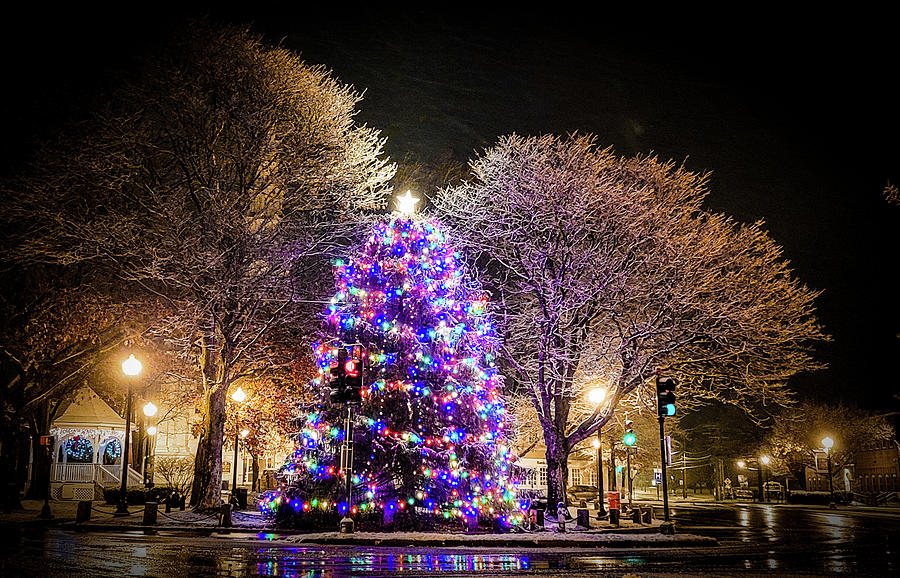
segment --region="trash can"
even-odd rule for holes
[[[248,492],[247,488],[235,488],[234,492],[237,503],[237,509],[241,510],[245,510],[247,508],[248,496]]]

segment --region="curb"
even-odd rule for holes
[[[134,531],[154,534],[161,531],[186,532],[204,535],[251,534],[272,534],[282,536],[284,540],[297,545],[366,546],[389,547],[462,547],[475,548],[498,547],[547,548],[580,548],[693,547],[718,546],[718,541],[711,537],[688,534],[661,535],[656,528],[639,528],[616,532],[605,530],[588,534],[576,534],[569,538],[563,538],[551,532],[532,534],[499,535],[483,534],[438,534],[431,536],[420,534],[409,536],[401,534],[375,533],[343,534],[337,533],[318,534],[286,529],[239,527],[224,528],[217,526],[155,526],[100,524],[80,524],[69,522],[58,526],[67,529],[81,532],[94,531]],[[657,537],[650,541],[636,537],[651,535]]]

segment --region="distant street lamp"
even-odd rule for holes
[[[114,516],[125,516],[129,515],[127,507],[127,476],[128,472],[130,435],[132,404],[132,380],[127,380],[126,415],[124,446],[122,454],[123,460],[121,474],[120,497]],[[134,377],[141,373],[142,367],[142,363],[131,354],[122,364],[122,370],[125,375],[129,377]]]
[[[601,428],[597,428],[597,438],[592,443],[593,447],[597,450],[597,478],[598,504],[597,517],[599,518],[607,515],[604,504],[604,490],[602,460],[602,451]],[[598,407],[606,401],[606,388],[596,388],[589,391],[588,396],[589,402]]]
[[[831,458],[831,450],[834,444],[834,440],[831,438],[826,436],[821,442],[825,452],[827,460],[827,472],[829,484],[829,507],[833,509],[836,508],[834,497]]]
[[[239,428],[238,420],[240,413],[240,406],[239,404],[235,418],[234,458],[232,467],[233,469],[232,492],[233,498],[236,494],[237,478],[237,462],[238,458]],[[241,404],[247,399],[247,395],[240,386],[232,393],[231,397],[236,403]]]
[[[764,468],[768,466],[770,459],[768,456],[762,456],[759,458],[760,466],[760,478],[761,482],[760,484],[762,501],[766,501],[766,497],[765,484],[767,477],[767,472],[763,472]]]
[[[154,476],[153,471],[155,468],[154,460],[156,435],[158,431],[156,425],[151,425],[146,428],[146,434],[151,437],[148,440],[148,449],[145,458],[144,468],[145,488],[151,488],[154,486],[153,478]]]

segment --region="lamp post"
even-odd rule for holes
[[[827,468],[827,472],[829,484],[829,507],[833,509],[836,508],[833,489],[832,469],[831,460],[831,450],[834,444],[834,440],[827,436],[821,440],[822,445],[826,454]]]
[[[597,477],[598,505],[597,518],[606,516],[606,512],[604,504],[604,489],[602,459],[602,451],[601,428],[598,428],[596,438],[593,442],[593,446],[597,451]],[[589,401],[593,404],[599,407],[605,400],[607,391],[603,388],[596,388],[591,390],[588,394]]]
[[[766,466],[768,466],[770,459],[768,456],[761,456],[759,459],[760,468],[761,484],[761,491],[762,501],[767,501],[766,498],[765,483],[767,479],[766,472],[763,471]]]
[[[144,439],[143,450],[143,464],[142,471],[144,478],[144,484],[146,488],[153,488],[152,478],[148,476],[148,468],[152,466],[152,458],[150,449],[151,443],[150,438],[156,434],[156,427],[151,425],[144,429],[146,435]],[[158,410],[157,406],[151,402],[147,402],[142,409],[145,418],[151,418],[155,416]]]
[[[114,516],[125,516],[129,515],[127,507],[127,476],[128,472],[130,435],[132,404],[132,380],[129,378],[128,382],[126,402],[126,417],[122,468],[121,473],[120,498]],[[142,371],[142,363],[131,354],[122,364],[122,370],[125,375],[131,377],[137,376]]]
[[[236,416],[235,424],[234,455],[233,464],[232,497],[236,496],[237,472],[238,448],[239,438],[239,426],[238,421],[240,406],[238,404],[238,412]],[[246,394],[239,386],[231,395],[232,399],[239,404],[243,403],[247,398]]]

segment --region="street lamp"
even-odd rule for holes
[[[153,487],[152,478],[148,478],[148,468],[152,466],[151,447],[151,442],[149,436],[155,435],[156,431],[155,426],[150,426],[144,429],[144,435],[141,443],[142,451],[143,466],[141,470],[144,478],[144,485],[147,489]],[[157,406],[151,402],[147,402],[142,409],[145,418],[151,418],[157,414],[158,410]],[[149,428],[153,429],[152,433]]]
[[[151,425],[146,428],[146,432],[149,437],[147,452],[145,456],[144,472],[145,484],[145,488],[151,488],[154,486],[153,477],[153,471],[155,467],[154,461],[155,445],[157,431],[157,427],[155,425]]]
[[[763,470],[769,463],[771,459],[767,456],[762,456],[759,458],[760,466],[760,489],[761,493],[762,501],[766,501],[765,482],[767,478],[766,472],[763,472]]]
[[[598,505],[597,518],[605,516],[606,512],[604,504],[604,490],[602,460],[601,428],[597,428],[597,438],[592,443],[593,447],[597,450],[597,478],[598,500]],[[606,388],[596,388],[588,391],[588,400],[594,405],[599,407],[606,401]]]
[[[834,499],[831,458],[831,450],[834,444],[834,440],[827,436],[821,440],[821,442],[826,454],[827,462],[827,471],[829,483],[829,507],[833,509],[836,507]]]
[[[128,471],[130,435],[132,404],[132,379],[127,380],[126,415],[124,445],[122,454],[123,460],[121,473],[120,494],[120,498],[114,516],[125,516],[129,515],[127,507],[127,477]],[[141,373],[142,367],[142,363],[131,354],[122,364],[122,370],[125,375],[129,377],[134,377]]]
[[[234,455],[233,464],[232,497],[236,496],[237,474],[238,446],[239,440],[239,429],[238,420],[240,408],[239,404],[235,421]],[[236,403],[241,404],[247,399],[247,395],[240,386],[230,395]]]

